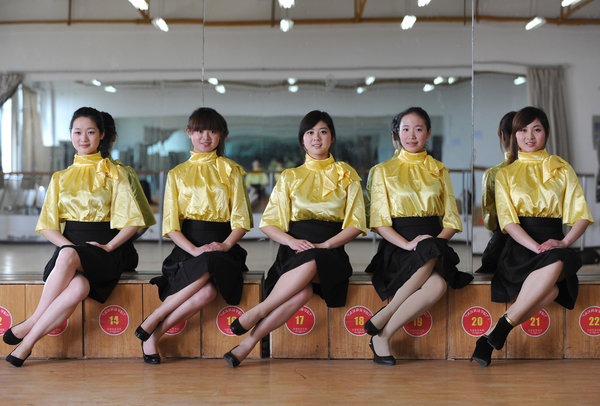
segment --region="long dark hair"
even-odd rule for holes
[[[510,111],[503,116],[500,121],[498,128],[498,135],[501,146],[504,151],[510,151],[510,143],[512,131],[512,123],[514,118],[517,113],[516,111]],[[503,135],[506,135],[506,138],[503,138]]]
[[[115,141],[117,137],[117,134],[115,122],[112,116],[107,112],[101,112],[104,123],[105,129],[105,138],[107,141],[107,146],[108,148],[100,150],[103,158],[107,158],[110,154],[110,150]]]
[[[212,108],[202,107],[195,110],[188,118],[187,130],[191,132],[209,130],[220,133],[219,142],[216,149],[217,156],[224,156],[225,140],[229,133],[226,121],[222,115]]]
[[[510,143],[510,156],[508,160],[509,164],[518,159],[518,144],[516,138],[516,133],[537,119],[539,120],[545,131],[545,137],[544,148],[545,146],[550,134],[549,123],[547,116],[544,111],[536,107],[529,106],[520,110],[515,116],[512,122],[512,127]]]
[[[105,127],[103,118],[102,113],[94,108],[90,107],[81,107],[74,112],[69,125],[69,131],[71,131],[73,127],[73,123],[77,118],[84,117],[91,119],[96,125],[101,135],[105,134]],[[109,152],[110,146],[110,141],[107,139],[110,138],[105,136],[99,141],[98,151],[101,152],[102,157],[107,157]]]

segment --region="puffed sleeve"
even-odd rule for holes
[[[441,174],[442,176],[443,194],[445,213],[443,217],[442,224],[443,228],[449,228],[462,232],[462,225],[458,211],[451,181],[448,169],[444,167]]]
[[[366,235],[366,225],[365,204],[360,181],[352,181],[347,188],[347,197],[343,223],[342,228],[344,229],[351,226],[361,231],[361,235]]]
[[[111,199],[110,222],[111,229],[121,229],[126,227],[135,226],[144,227],[144,218],[132,190],[126,170],[121,167],[117,167],[118,173],[117,177],[112,179],[113,187]]]
[[[43,205],[36,227],[36,232],[40,233],[41,230],[53,230],[60,231],[60,218],[58,205],[59,195],[59,173],[53,173],[50,183],[48,187]]]
[[[496,207],[499,225],[501,230],[504,232],[504,228],[509,224],[520,224],[518,215],[510,197],[510,192],[506,172],[503,168],[498,171],[495,182],[495,197]]]
[[[172,169],[168,174],[165,188],[163,206],[163,220],[162,228],[163,236],[165,236],[172,231],[181,231],[181,226],[179,216],[180,213],[178,201],[178,190],[176,178]]]
[[[242,228],[249,231],[253,225],[253,221],[251,208],[246,188],[245,188],[243,180],[243,173],[240,166],[232,167],[230,191],[230,197],[231,217],[230,221],[232,230]]]
[[[389,196],[385,182],[384,172],[382,167],[378,165],[371,169],[368,176],[367,187],[367,207],[369,218],[369,227],[372,229],[383,226],[392,226],[392,218],[390,208]]]
[[[489,230],[493,230],[497,229],[498,225],[495,200],[495,172],[496,172],[495,168],[490,168],[484,172],[482,182],[482,213],[484,226]]]
[[[272,192],[267,205],[262,216],[259,228],[269,225],[273,225],[276,226],[286,233],[289,228],[289,224],[291,217],[291,203],[288,188],[293,176],[291,172],[284,169]]]
[[[593,219],[588,206],[586,202],[584,194],[575,172],[571,166],[567,164],[567,165],[564,169],[566,183],[563,204],[563,223],[571,226],[578,220],[587,220],[593,223]]]
[[[149,227],[157,223],[152,210],[145,195],[142,187],[140,182],[134,169],[128,166],[122,166],[126,171],[133,193],[144,218],[144,227]]]

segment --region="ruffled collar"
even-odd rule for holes
[[[525,152],[519,151],[518,154],[518,160],[524,162],[537,162],[542,161],[550,156],[545,149],[543,149],[533,152]]]
[[[335,162],[333,157],[330,153],[328,158],[323,160],[317,160],[313,158],[308,154],[305,154],[305,167],[311,170],[318,171],[328,168],[327,167]]]
[[[549,155],[545,149],[529,153],[518,151],[518,161],[526,163],[542,163],[542,175],[544,183],[551,179],[556,177],[558,170],[566,166],[567,162],[558,156],[554,155]]]
[[[190,159],[191,162],[198,163],[200,164],[214,162],[212,161],[216,160],[217,156],[216,150],[213,150],[213,151],[205,153],[199,153],[194,151],[190,151],[191,156]]]
[[[433,177],[439,177],[445,165],[441,162],[428,155],[426,151],[422,151],[417,153],[412,153],[402,149],[395,152],[394,156],[401,161],[408,164],[416,165],[420,165],[430,173]]]
[[[401,160],[408,163],[417,164],[423,163],[428,156],[426,151],[422,151],[417,153],[412,153],[402,149],[396,150],[394,155]]]
[[[74,156],[73,165],[79,166],[92,165],[96,165],[102,161],[103,159],[100,152],[97,152],[97,153],[89,155],[83,155],[75,154]]]

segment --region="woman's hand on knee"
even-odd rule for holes
[[[106,252],[110,252],[112,251],[112,247],[109,246],[109,244],[104,245],[99,243],[95,241],[88,241],[87,244],[95,246],[100,248],[106,251]]]

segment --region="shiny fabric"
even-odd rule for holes
[[[498,228],[497,212],[495,202],[495,181],[498,170],[506,166],[509,153],[505,153],[505,161],[504,161],[498,165],[488,169],[484,172],[482,180],[482,212],[484,225],[487,229],[492,231]]]
[[[453,191],[448,169],[440,162],[428,155],[425,151],[418,153],[410,153],[403,149],[395,152],[394,157],[372,168],[370,172],[367,187],[367,202],[369,217],[369,228],[374,228],[384,226],[392,226],[392,219],[400,217],[426,217],[435,216],[442,217],[442,227],[463,231]]]
[[[126,171],[133,193],[144,218],[144,227],[146,228],[157,223],[153,212],[151,208],[135,171],[131,166],[124,165],[120,160],[114,160],[113,163],[122,168]]]
[[[303,165],[296,168],[284,170],[272,192],[268,203],[261,220],[260,227],[271,225],[278,226],[284,233],[288,231],[290,222],[306,220],[317,220],[333,222],[342,222],[342,229],[352,226],[360,230],[362,234],[366,234],[366,224],[364,200],[360,182],[360,178],[353,168],[344,162],[335,162],[332,156],[324,160],[314,160],[307,154]]]
[[[66,169],[53,174],[36,228],[37,233],[43,230],[61,230],[61,223],[68,221],[95,222],[110,222],[110,228],[119,229],[130,226],[144,226],[144,219],[142,213],[133,193],[125,170],[112,163],[108,158],[103,159],[99,153],[95,154],[83,156],[75,155],[73,164]]]
[[[168,174],[164,197],[163,224],[163,235],[166,236],[170,231],[181,231],[181,221],[185,219],[215,222],[230,222],[232,230],[240,228],[247,230],[252,229],[252,216],[248,197],[242,178],[244,171],[238,164],[227,158],[217,156],[216,152],[198,153],[191,151],[191,156],[189,160],[173,168]]]
[[[499,225],[503,231],[507,224],[519,224],[519,217],[531,217],[562,218],[563,223],[571,226],[578,220],[584,219],[594,223],[576,174],[570,165],[560,157],[549,154],[544,150],[529,153],[519,152],[518,159],[511,164],[499,170],[496,177],[495,190],[495,196]]]

